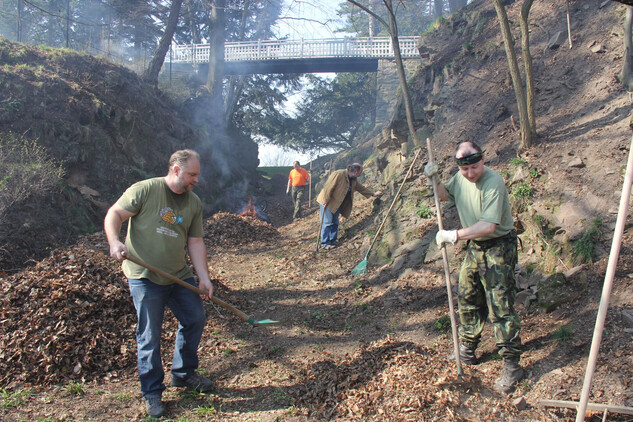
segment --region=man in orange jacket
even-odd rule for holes
[[[290,171],[288,179],[286,194],[291,195],[294,204],[293,221],[301,217],[301,200],[305,194],[306,184],[309,180],[309,174],[305,169],[301,167],[299,162],[295,161],[293,164],[294,168]]]

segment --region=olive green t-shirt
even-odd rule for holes
[[[127,236],[125,244],[130,253],[144,262],[182,279],[191,278],[193,274],[185,258],[188,237],[203,237],[202,216],[202,205],[198,196],[192,192],[177,194],[170,190],[162,176],[135,183],[127,189],[117,202],[124,209],[135,214],[129,219]],[[167,285],[173,282],[126,259],[122,265],[124,273],[130,279],[146,278],[158,284]]]
[[[503,236],[510,232],[514,227],[514,222],[511,212],[508,195],[504,179],[497,173],[486,166],[485,171],[476,183],[472,183],[462,176],[460,172],[456,173],[445,185],[449,200],[456,205],[461,224],[463,228],[469,227],[480,221],[497,224],[495,231],[489,235],[478,238],[475,240],[486,240]]]

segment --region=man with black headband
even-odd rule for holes
[[[339,221],[339,214],[349,219],[353,205],[353,200],[354,192],[357,191],[367,198],[372,197],[379,197],[383,194],[379,191],[375,193],[361,184],[357,179],[362,174],[363,168],[361,164],[357,163],[353,163],[345,169],[335,171],[330,174],[323,188],[317,197],[317,201],[320,205],[320,211],[323,215],[321,227],[321,248],[328,249],[334,248],[337,244],[337,240]]]
[[[460,320],[459,335],[461,344],[459,350],[461,361],[473,365],[477,363],[475,353],[487,316],[493,324],[496,343],[504,360],[503,372],[496,385],[500,392],[509,393],[524,374],[519,362],[521,351],[520,328],[520,318],[514,309],[516,291],[514,269],[517,262],[517,238],[504,179],[497,173],[484,165],[483,153],[480,147],[472,142],[459,143],[455,156],[459,171],[445,184],[438,183],[437,190],[439,199],[455,203],[462,228],[457,230],[439,230],[436,236],[438,246],[449,242],[453,244],[459,240],[467,240],[466,254],[460,270],[458,304]],[[425,175],[430,178],[438,172],[437,163],[429,162],[425,167]]]

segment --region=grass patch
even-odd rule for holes
[[[19,406],[23,403],[30,397],[31,392],[28,388],[23,390],[19,389],[13,392],[10,392],[4,389],[0,388],[0,406],[3,408],[10,408]]]
[[[568,325],[566,325],[558,328],[552,335],[553,340],[558,343],[564,343],[571,339],[573,336],[574,331],[572,327]]]
[[[437,321],[433,323],[432,327],[437,331],[441,332],[442,333],[447,333],[451,328],[451,321],[449,316],[447,315],[443,315],[445,316],[440,317]]]
[[[84,387],[82,383],[78,383],[74,381],[70,381],[68,385],[66,387],[66,391],[67,393],[72,395],[76,395],[76,396],[85,394]]]
[[[577,241],[575,241],[572,250],[572,254],[573,262],[577,265],[592,262],[593,253],[595,249],[596,242],[599,240],[603,223],[602,219],[596,217],[592,222],[588,230],[585,231]]]
[[[199,407],[195,409],[195,413],[199,415],[211,415],[217,413],[217,411],[214,406],[210,405],[211,406],[205,406]]]
[[[123,401],[127,401],[131,399],[132,397],[130,393],[117,393],[113,396],[116,400]]]
[[[416,211],[416,213],[419,217],[427,219],[431,217],[431,209],[428,207],[422,204],[418,204]]]
[[[522,181],[513,189],[512,194],[513,197],[518,200],[530,198],[534,193],[534,189],[531,187],[530,183],[526,181]]]
[[[515,200],[516,208],[516,212],[520,213],[526,210],[531,201],[530,202],[530,198],[534,195],[534,189],[531,185],[529,181],[524,180],[517,184],[515,188],[511,191],[511,197]]]

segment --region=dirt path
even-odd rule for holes
[[[377,224],[371,199],[357,202],[352,218],[342,224],[341,246],[330,251],[316,250],[316,232],[319,223],[317,209],[306,209],[304,219],[278,226],[279,236],[236,246],[209,246],[209,262],[222,298],[257,319],[268,318],[281,321],[275,326],[252,327],[225,311],[207,304],[208,324],[200,349],[200,371],[215,381],[217,388],[213,394],[199,396],[169,386],[164,395],[167,406],[166,420],[189,421],[207,420],[238,421],[392,420],[481,420],[528,421],[573,420],[574,411],[536,407],[539,398],[578,400],[605,263],[596,264],[588,273],[577,301],[548,314],[535,309],[523,312],[523,339],[527,349],[522,361],[529,376],[510,397],[501,397],[493,388],[501,366],[488,326],[480,349],[482,364],[464,368],[464,379],[457,379],[454,363],[445,357],[452,347],[441,261],[395,274],[370,262],[367,274],[354,278],[349,272],[364,256]],[[81,421],[146,420],[134,368],[98,380],[6,392],[1,420]],[[630,275],[633,271],[629,235],[614,296],[619,298],[616,309],[610,315],[602,353],[602,364],[595,375],[593,401],[630,406],[633,399],[631,333],[624,330],[618,309],[632,306]],[[278,196],[271,199],[279,211],[272,220],[283,221],[288,200]],[[574,326],[570,339],[557,338],[554,334],[562,326]],[[171,344],[165,340],[164,365],[168,368]],[[519,411],[513,402],[523,397],[528,407]],[[420,237],[433,228],[431,222],[421,229]],[[172,333],[176,324],[170,319],[165,329]],[[15,405],[6,405],[9,397],[15,398]]]

